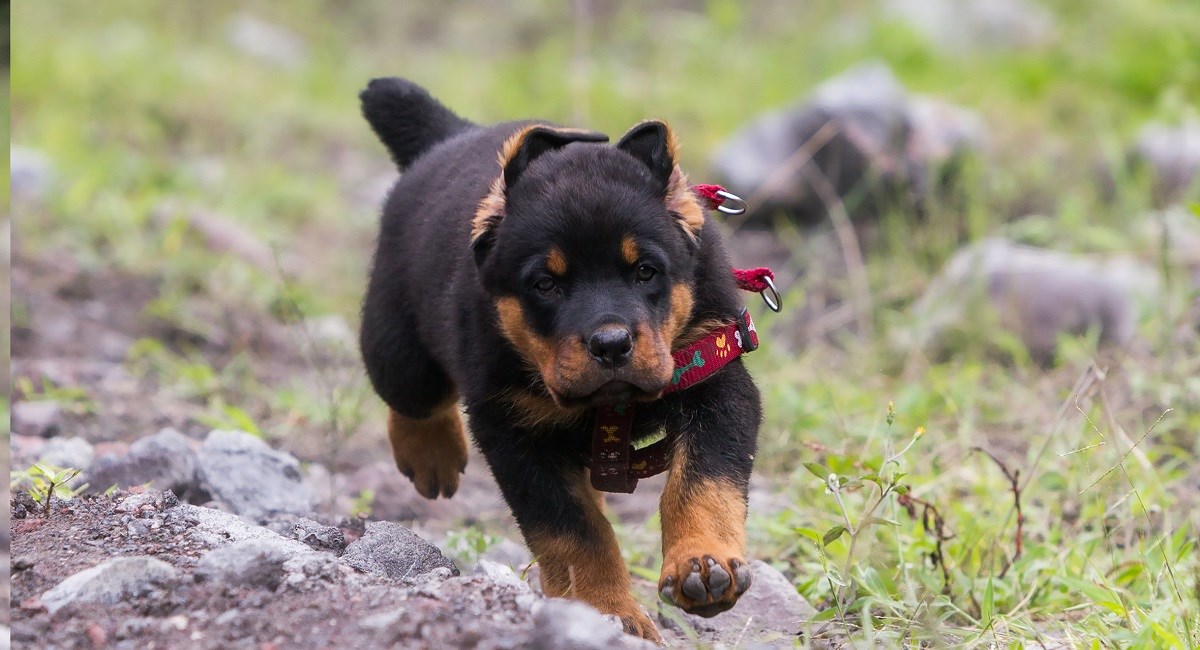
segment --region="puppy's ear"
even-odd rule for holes
[[[657,120],[650,120],[634,125],[621,139],[615,147],[628,153],[647,167],[662,193],[666,207],[692,241],[697,241],[704,222],[703,209],[690,187],[685,175],[677,164],[678,148],[673,132],[665,122]]]
[[[537,157],[549,151],[555,150],[574,142],[586,142],[601,143],[609,141],[605,134],[583,130],[556,128],[539,125],[527,128],[509,138],[505,143],[500,153],[499,161],[503,169],[503,177],[507,188],[511,188],[518,178]]]
[[[625,151],[646,165],[655,180],[665,192],[672,172],[676,165],[675,160],[677,150],[673,134],[666,123],[658,120],[648,120],[634,126],[616,143],[616,148]]]
[[[481,200],[474,217],[471,241],[477,263],[481,263],[494,241],[496,227],[506,214],[506,196],[508,191],[536,158],[544,153],[561,148],[573,142],[587,142],[600,143],[609,141],[607,135],[590,131],[535,125],[523,129],[507,139],[498,154],[500,173],[493,182],[487,195]]]

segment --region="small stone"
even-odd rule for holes
[[[87,626],[86,633],[93,648],[101,648],[107,643],[107,634],[104,629],[104,628],[97,624],[92,623]]]
[[[343,532],[335,526],[327,526],[307,518],[300,518],[293,524],[292,531],[294,538],[315,550],[328,551],[340,556],[346,548],[346,542]]]
[[[115,508],[115,512],[124,513],[138,513],[144,508],[153,504],[156,498],[155,494],[151,492],[141,492],[132,494],[124,498]]]
[[[214,621],[215,624],[219,626],[224,626],[232,624],[242,613],[238,608],[232,608],[219,615]]]
[[[529,591],[529,587],[525,582],[521,581],[514,571],[510,567],[485,559],[481,559],[477,564],[474,570],[474,575],[480,575],[485,577],[497,585],[514,589],[524,592]]]
[[[458,571],[452,560],[444,556],[435,546],[399,524],[379,521],[368,522],[363,537],[349,545],[342,556],[342,561],[360,571],[366,573],[384,576],[394,580],[416,577],[439,568],[449,571],[451,575],[458,575]]]
[[[59,402],[48,400],[24,401],[14,403],[11,407],[12,431],[15,435],[50,437],[56,435],[63,421],[63,410]]]
[[[480,557],[517,570],[521,570],[532,562],[533,557],[525,545],[506,538],[501,538],[500,540],[488,547]]]
[[[178,571],[172,566],[154,558],[139,556],[113,559],[72,575],[42,595],[41,600],[52,614],[70,604],[78,602],[91,602],[103,604],[115,604],[131,598],[142,598],[173,585],[178,581]]]

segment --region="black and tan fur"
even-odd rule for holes
[[[620,617],[631,632],[656,641],[659,633],[630,594],[630,579],[598,495],[590,486],[586,464],[594,405],[637,401],[634,438],[646,437],[664,428],[678,435],[661,504],[664,560],[659,586],[665,599],[691,611],[710,616],[731,606],[751,582],[745,556],[746,494],[760,419],[759,393],[739,360],[687,391],[662,396],[673,370],[670,351],[737,317],[742,304],[717,227],[704,214],[678,164],[675,137],[663,122],[649,121],[635,126],[613,146],[603,135],[535,122],[510,122],[484,128],[459,118],[415,84],[395,78],[373,80],[361,96],[364,114],[403,173],[387,199],[363,311],[361,349],[373,386],[390,408],[389,435],[398,466],[426,497],[453,496],[466,461],[466,444],[457,403],[465,405],[470,429],[541,568],[546,593],[577,598]]]

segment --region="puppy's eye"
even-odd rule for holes
[[[635,276],[637,281],[642,283],[647,282],[654,278],[658,271],[651,265],[644,263],[637,267]]]
[[[549,293],[554,291],[558,287],[554,279],[550,277],[543,277],[533,284],[535,289],[542,293]]]

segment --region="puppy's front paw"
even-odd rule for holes
[[[666,557],[659,583],[660,597],[666,602],[677,606],[690,613],[706,617],[710,617],[730,609],[751,584],[751,570],[742,558],[718,558],[711,555],[695,555],[676,559]]]
[[[451,497],[457,490],[468,459],[467,444],[458,411],[452,404],[428,419],[419,420],[404,417],[393,411],[389,414],[389,436],[395,461],[399,470],[412,481],[419,494],[428,499],[435,499],[440,496]]]

